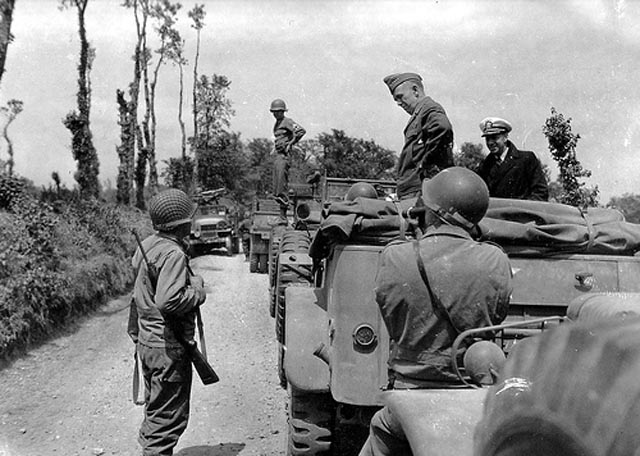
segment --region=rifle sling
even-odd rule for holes
[[[427,289],[435,313],[438,314],[450,324],[456,334],[461,333],[454,324],[450,314],[446,308],[435,294],[434,294],[429,281],[423,259],[420,252],[419,239],[412,240],[418,270],[423,281]]]

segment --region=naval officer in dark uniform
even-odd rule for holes
[[[511,124],[506,120],[495,117],[487,117],[479,125],[490,153],[482,163],[479,173],[487,185],[491,197],[547,201],[549,196],[547,181],[540,162],[536,155],[530,151],[521,151],[508,139],[508,135],[512,128]]]

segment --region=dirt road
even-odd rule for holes
[[[141,454],[136,438],[143,410],[131,402],[131,382],[133,366],[133,345],[126,334],[127,296],[111,302],[72,331],[32,351],[0,372],[0,456],[86,456],[113,455],[124,456]],[[209,358],[221,377],[220,383],[204,387],[194,374],[191,421],[177,448],[176,456],[284,455],[286,436],[286,393],[278,385],[273,321],[268,314],[268,277],[263,274],[251,274],[242,254],[231,257],[210,255],[197,258],[193,263],[194,268],[211,288],[206,303],[202,308]]]

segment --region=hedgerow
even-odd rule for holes
[[[6,360],[30,345],[43,340],[104,303],[109,297],[124,293],[130,286],[134,275],[129,261],[136,245],[130,229],[137,228],[143,235],[152,231],[146,215],[135,209],[121,207],[96,200],[81,200],[74,193],[34,192],[22,179],[0,175],[0,360]]]

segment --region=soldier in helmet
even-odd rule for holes
[[[171,455],[179,438],[185,430],[188,422],[192,375],[191,362],[181,341],[192,341],[194,336],[195,311],[206,299],[203,279],[191,271],[183,242],[190,229],[192,216],[196,206],[184,192],[176,189],[169,189],[156,195],[149,203],[149,214],[156,233],[146,238],[142,244],[152,268],[148,268],[139,248],[135,253],[131,262],[137,271],[133,294],[138,317],[137,348],[145,383],[145,409],[138,440],[143,449],[143,456]]]
[[[451,124],[443,107],[425,94],[421,76],[415,73],[399,73],[386,76],[383,81],[388,87],[393,98],[399,106],[409,114],[410,118],[404,130],[405,142],[397,164],[397,194],[400,199],[404,199],[417,196],[420,190],[423,179],[435,176],[440,170],[453,166],[453,130]]]
[[[506,316],[512,287],[510,265],[506,255],[498,246],[476,242],[472,237],[477,224],[485,214],[489,200],[487,187],[479,176],[466,168],[452,167],[423,182],[421,199],[426,207],[423,223],[424,234],[415,241],[390,243],[381,253],[376,279],[376,299],[390,336],[389,375],[389,389],[446,388],[460,383],[450,361],[452,344],[459,333],[467,329],[499,324]],[[373,416],[370,426],[370,435],[361,451],[360,456],[412,454],[397,420],[385,406]]]
[[[285,102],[280,99],[276,99],[271,103],[270,110],[276,120],[273,128],[275,147],[275,155],[273,177],[273,195],[280,204],[286,208],[288,204],[288,179],[290,163],[289,156],[292,147],[301,140],[306,133],[305,129],[290,118],[284,116],[287,109]]]

